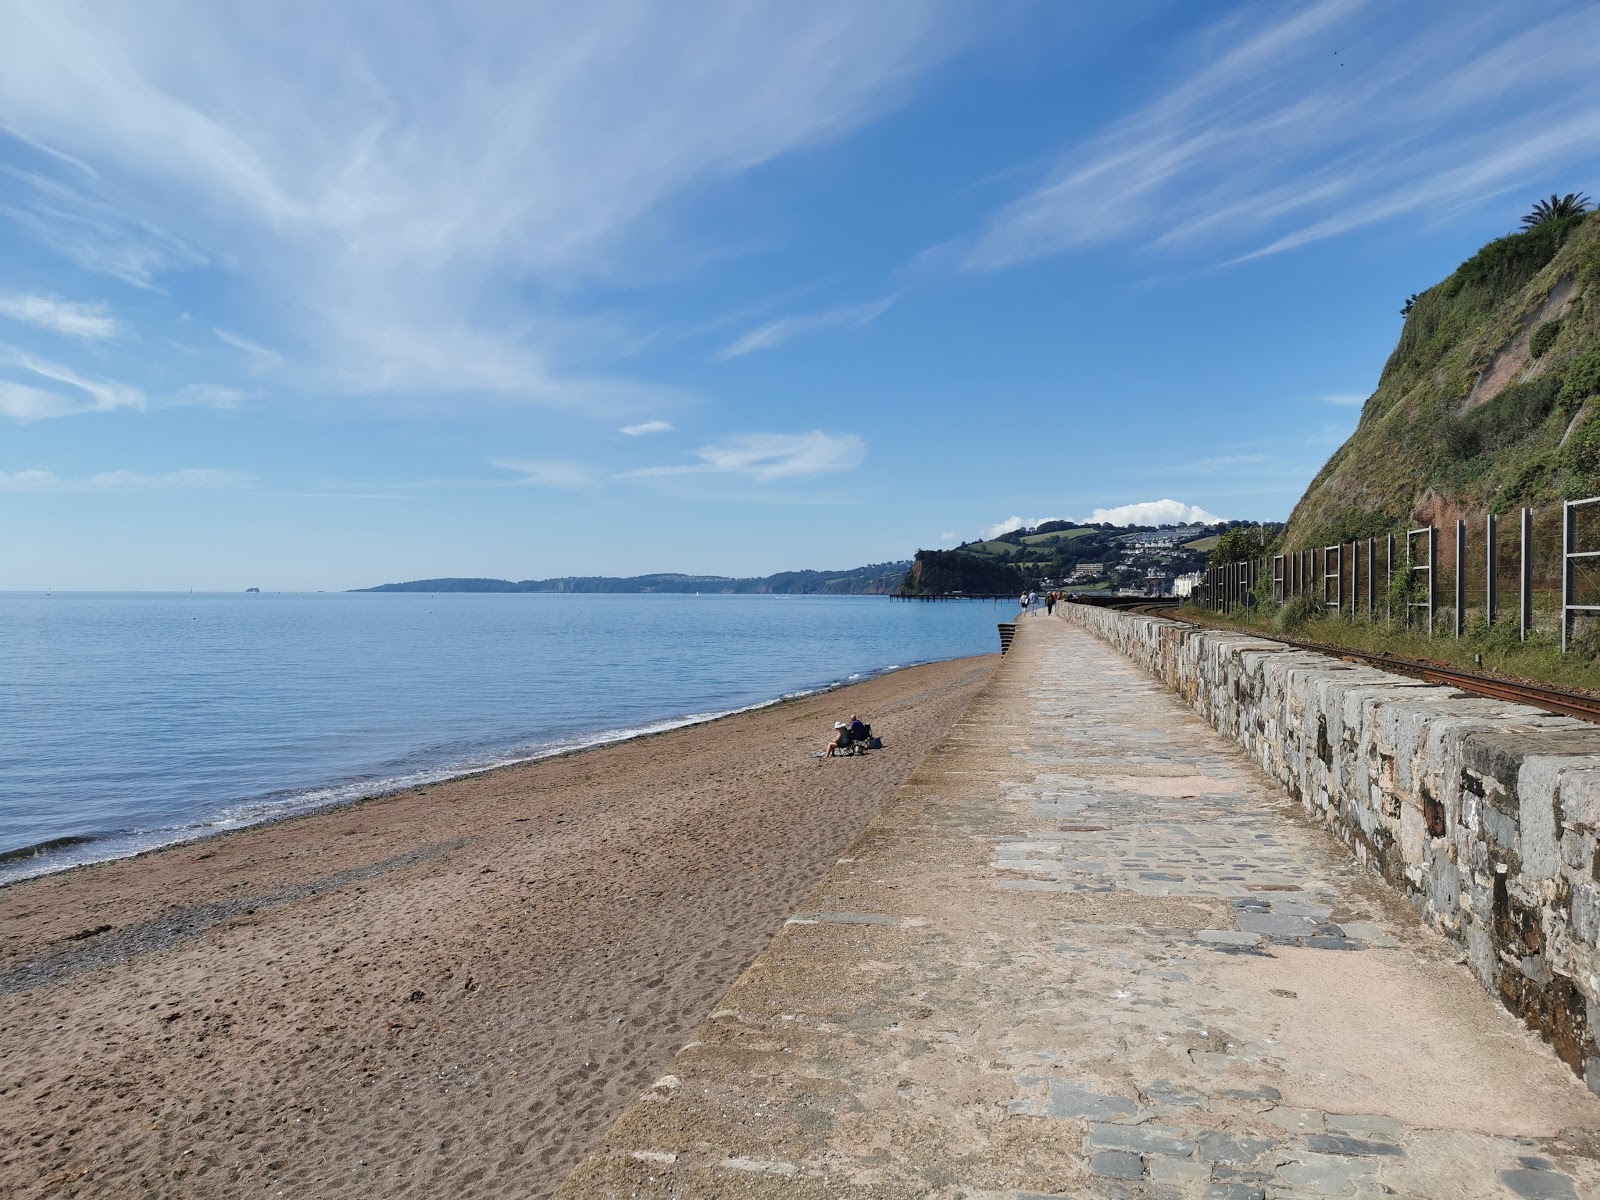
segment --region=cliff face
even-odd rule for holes
[[[904,596],[927,595],[946,595],[958,592],[967,595],[1007,595],[1020,592],[1029,583],[1020,568],[960,551],[939,551],[919,550],[899,589],[899,594]]]
[[[1444,281],[1415,298],[1401,335],[1354,433],[1320,471],[1290,516],[1285,545],[1312,546],[1390,531],[1410,521],[1447,521],[1469,512],[1501,511],[1600,492],[1600,212],[1553,222],[1492,242]]]

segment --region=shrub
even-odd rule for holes
[[[1567,465],[1576,471],[1585,474],[1600,473],[1600,418],[1590,417],[1574,434],[1563,449],[1563,457]]]
[[[1534,359],[1541,358],[1553,344],[1561,331],[1561,321],[1558,319],[1545,322],[1536,328],[1530,340],[1530,351]]]
[[[1312,621],[1327,614],[1328,609],[1319,597],[1309,592],[1303,592],[1280,607],[1274,615],[1271,625],[1276,632],[1288,634],[1296,631]]]
[[[1553,258],[1569,234],[1583,219],[1581,213],[1546,221],[1525,232],[1509,235],[1489,243],[1458,269],[1457,276],[1463,284],[1480,286],[1488,292],[1492,304],[1519,290]]]
[[[1566,369],[1560,391],[1561,402],[1575,409],[1583,400],[1600,393],[1600,349],[1592,349],[1572,360]]]
[[[1469,459],[1477,455],[1482,448],[1481,438],[1475,421],[1468,418],[1446,418],[1439,426],[1440,444],[1448,457],[1457,460]]]
[[[1482,406],[1473,414],[1473,421],[1486,448],[1498,449],[1520,441],[1540,427],[1552,411],[1556,409],[1562,386],[1560,378],[1551,373],[1525,382],[1508,385],[1492,400]]]

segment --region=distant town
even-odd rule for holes
[[[1187,597],[1201,578],[1209,553],[1226,531],[1255,523],[1237,522],[1137,527],[1050,521],[939,551],[919,551],[900,593],[908,595],[1002,594],[1025,587],[1126,596]],[[1276,527],[1268,526],[1265,533],[1269,538]]]

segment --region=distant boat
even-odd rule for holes
[[[245,590],[246,594],[259,594],[261,590],[259,587],[250,587]]]

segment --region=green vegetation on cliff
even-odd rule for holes
[[[1459,516],[1600,493],[1600,213],[1554,216],[1487,245],[1445,280],[1407,301],[1405,327],[1354,433],[1319,473],[1291,515],[1285,545],[1307,547],[1390,531],[1413,521],[1445,522]]]
[[[944,551],[919,550],[899,589],[899,594],[907,596],[964,594],[969,596],[1018,594],[1033,582],[1018,567],[992,557],[959,550]]]

